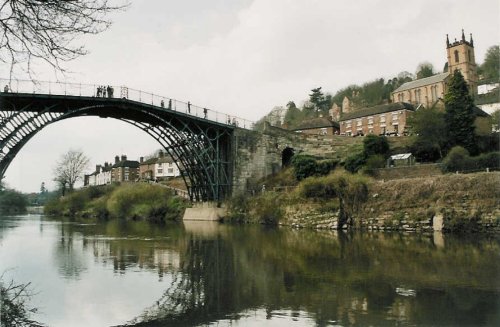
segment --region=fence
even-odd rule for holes
[[[123,86],[116,86],[93,84],[28,80],[6,79],[0,78],[0,83],[4,92],[57,95],[88,97],[113,98],[122,98],[161,108],[165,110],[170,110],[205,119],[222,124],[235,126],[247,129],[253,129],[254,122],[236,116],[230,115],[186,102],[181,101],[171,98]]]

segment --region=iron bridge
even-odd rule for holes
[[[154,138],[161,146],[178,164],[192,201],[220,201],[231,195],[233,164],[232,143],[233,133],[236,128],[252,128],[252,122],[239,118],[170,98],[140,91],[123,86],[113,87],[84,84],[11,80],[0,80],[2,87],[0,95],[0,179],[4,175],[11,162],[27,142],[46,126],[67,119],[86,116],[118,119],[139,128]]]

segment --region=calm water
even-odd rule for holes
[[[131,223],[112,222],[95,224],[61,222],[38,216],[0,217],[0,272],[5,271],[4,280],[14,279],[18,283],[30,282],[35,295],[31,303],[43,312],[33,318],[52,326],[110,326],[123,325],[146,326],[171,325],[194,326],[376,326],[391,325],[406,326],[441,325],[500,326],[500,240],[485,237],[459,238],[439,234],[423,236],[373,233],[340,234],[324,232],[264,229],[259,226],[243,227],[202,223],[188,223],[158,227],[139,222]]]

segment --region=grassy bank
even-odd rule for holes
[[[495,231],[500,229],[500,210],[498,196],[500,181],[500,173],[448,174],[440,176],[413,178],[385,181],[380,181],[358,174],[353,174],[337,169],[326,176],[313,176],[304,179],[287,191],[282,186],[293,181],[288,170],[261,183],[267,183],[265,192],[259,192],[254,197],[247,194],[236,195],[229,203],[229,221],[257,223],[275,225],[279,224],[315,228],[362,228],[396,230],[432,230],[433,220],[436,215],[443,215],[445,231],[466,232],[488,230]]]
[[[153,222],[162,222],[180,219],[187,204],[180,198],[175,196],[171,190],[161,186],[143,183],[131,184],[111,185],[99,187],[90,187],[76,191],[64,197],[52,200],[46,204],[44,210],[45,214],[55,216],[79,217],[86,218],[109,219],[115,218],[133,220],[143,220]]]

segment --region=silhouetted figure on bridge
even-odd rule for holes
[[[187,108],[189,115],[191,112],[191,104],[188,100],[187,107]]]
[[[98,86],[97,89],[96,93],[96,97],[100,97],[102,92],[101,86]]]
[[[106,89],[107,90],[108,98],[112,98],[113,96],[114,91],[112,87],[108,85]]]
[[[204,117],[206,120],[207,116],[208,110],[207,108],[203,108]]]
[[[168,108],[169,109],[171,110],[172,108],[172,99],[169,99]]]
[[[163,101],[162,99],[160,104],[163,109],[164,107],[164,99]]]
[[[101,87],[102,91],[102,97],[105,98],[106,96],[106,88],[103,86]]]
[[[8,93],[9,91],[9,86],[7,85],[5,85],[4,90],[5,93]]]

